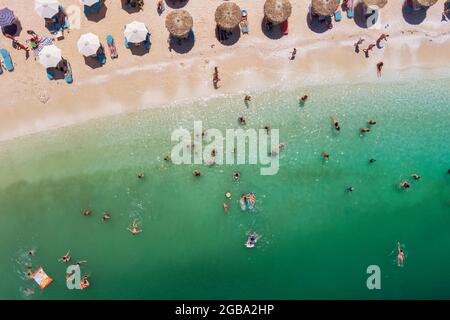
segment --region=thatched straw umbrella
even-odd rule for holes
[[[236,4],[232,2],[225,2],[218,6],[215,13],[215,20],[218,26],[224,29],[233,29],[238,26],[241,20],[241,12],[240,7]]]
[[[334,14],[338,8],[339,6],[339,1],[337,0],[312,0],[312,5],[311,3],[313,13],[323,16],[329,16]]]
[[[363,0],[363,3],[368,7],[376,6],[377,7],[381,9],[382,8],[387,4],[388,0]]]
[[[424,7],[428,7],[432,6],[438,2],[438,0],[415,0],[416,3],[420,6]]]
[[[166,17],[165,25],[170,34],[176,37],[182,38],[187,37],[193,26],[193,19],[191,15],[187,11],[182,9],[178,9],[170,12]]]
[[[287,20],[290,16],[292,12],[292,6],[288,0],[266,0],[264,7],[264,13],[268,20],[275,24],[280,24]]]

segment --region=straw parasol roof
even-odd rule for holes
[[[236,27],[240,23],[241,19],[241,12],[240,8],[236,3],[232,2],[225,2],[218,6],[215,13],[215,20],[218,25],[222,28],[227,29],[232,29]]]
[[[364,3],[367,7],[376,6],[381,9],[382,8],[387,4],[388,0],[363,0]]]
[[[266,0],[264,7],[264,13],[267,18],[272,22],[276,24],[281,23],[285,21],[290,17],[292,10],[292,6],[288,0]]]
[[[166,17],[165,25],[170,34],[177,37],[182,37],[187,35],[191,30],[193,26],[193,19],[191,15],[187,11],[182,9],[178,9],[170,12]]]
[[[431,6],[437,3],[439,1],[437,0],[415,0],[419,5],[427,7]]]
[[[324,16],[329,16],[334,14],[338,8],[339,6],[339,1],[337,0],[312,0],[312,10],[317,14]]]

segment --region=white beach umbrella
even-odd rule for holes
[[[60,5],[58,0],[35,0],[35,9],[38,14],[42,17],[45,18],[52,18],[53,16],[59,12],[59,5]]]
[[[101,1],[99,0],[80,0],[80,1],[83,5],[90,6],[91,6]]]
[[[77,43],[78,49],[81,54],[85,56],[90,56],[96,54],[100,46],[100,42],[98,36],[92,33],[86,33],[81,36]]]
[[[128,42],[135,43],[139,43],[145,40],[147,36],[148,30],[144,23],[136,21],[134,21],[126,25],[124,33],[126,38]]]
[[[47,68],[56,67],[58,64],[62,59],[61,54],[61,50],[57,47],[54,45],[48,45],[43,48],[39,54],[39,61],[43,66]]]

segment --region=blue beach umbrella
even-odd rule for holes
[[[15,17],[13,11],[8,8],[4,8],[0,10],[0,27],[4,27],[12,25],[15,20]]]

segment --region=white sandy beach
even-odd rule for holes
[[[235,1],[240,7],[249,10],[249,35],[242,35],[237,42],[230,46],[222,45],[215,37],[214,13],[221,0],[191,0],[183,7],[193,15],[196,40],[194,47],[187,53],[169,52],[167,44],[168,32],[165,27],[165,17],[172,8],[166,4],[166,10],[160,17],[156,12],[156,1],[147,0],[143,11],[131,14],[122,9],[121,0],[106,0],[106,16],[98,21],[89,21],[83,14],[78,0],[61,0],[67,10],[72,5],[79,6],[81,13],[81,29],[70,29],[63,40],[55,42],[73,67],[74,84],[68,85],[63,80],[48,81],[44,67],[34,60],[32,52],[27,60],[24,51],[14,50],[9,39],[0,35],[0,47],[8,48],[15,66],[15,71],[11,73],[5,72],[0,76],[0,94],[1,98],[0,115],[0,140],[10,139],[19,136],[78,123],[100,117],[195,99],[203,99],[214,95],[229,94],[238,94],[275,86],[281,87],[305,84],[331,84],[346,81],[384,81],[413,70],[445,70],[450,68],[450,22],[440,22],[444,1],[439,2],[428,10],[426,19],[417,25],[407,23],[402,15],[403,0],[391,0],[381,11],[377,24],[369,28],[361,28],[343,14],[342,22],[334,22],[334,28],[323,33],[316,33],[307,26],[308,0],[292,0],[292,14],[289,20],[289,34],[278,39],[270,39],[263,32],[261,25],[264,1]],[[88,32],[96,33],[106,47],[106,34],[114,35],[120,58],[114,60],[109,59],[103,67],[94,69],[85,64],[84,57],[78,52],[76,44],[81,34]],[[44,21],[34,10],[34,0],[0,0],[0,7],[8,7],[14,11],[21,23],[22,31],[16,39],[23,43],[28,37],[26,30],[33,30],[41,36],[51,36],[44,26]],[[142,56],[133,55],[123,44],[123,26],[133,20],[144,21],[152,34],[152,46],[150,52]],[[383,43],[384,48],[374,50],[367,59],[362,52],[355,54],[353,44],[361,37],[366,38],[363,49],[383,32],[390,35],[389,40]],[[211,80],[214,66],[218,66],[221,80],[219,90],[214,90]],[[383,78],[377,78],[375,66],[380,61],[384,61]],[[299,51],[294,61],[289,60],[290,53],[294,47]]]

